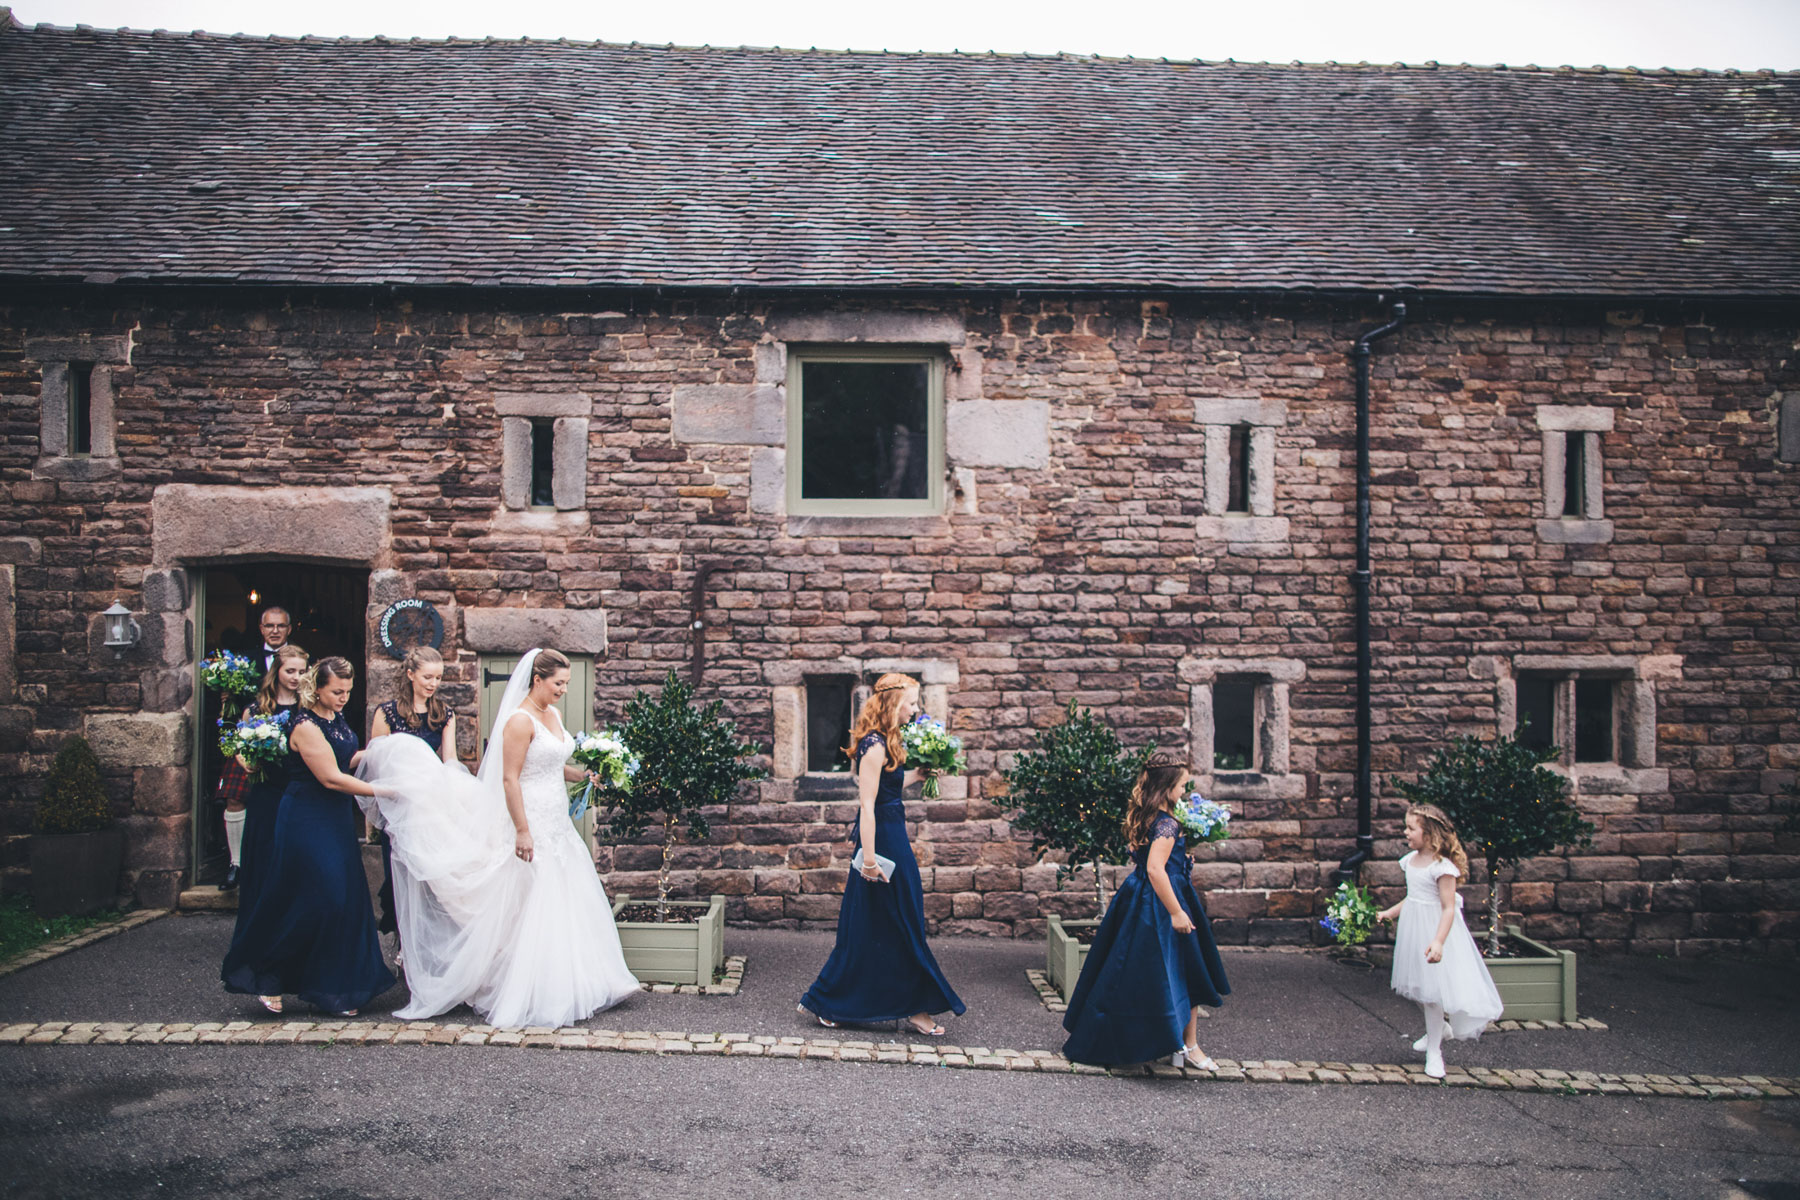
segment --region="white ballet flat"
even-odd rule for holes
[[[1422,1036],[1413,1042],[1411,1047],[1414,1052],[1425,1052],[1428,1048],[1428,1036]]]
[[[1443,1079],[1447,1073],[1441,1052],[1428,1050],[1424,1071],[1427,1076],[1436,1079]]]

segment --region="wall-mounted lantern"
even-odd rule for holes
[[[114,650],[115,659],[121,659],[125,650],[137,644],[141,636],[141,630],[138,624],[132,617],[131,612],[120,603],[116,601],[101,614],[105,623],[103,645]]]

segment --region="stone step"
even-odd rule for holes
[[[223,891],[212,884],[186,889],[180,893],[177,906],[182,911],[235,911],[238,906],[238,894],[237,890]]]

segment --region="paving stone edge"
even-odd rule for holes
[[[116,920],[98,925],[74,935],[46,943],[0,964],[0,978],[7,975],[171,914],[175,910],[165,909],[143,909],[128,913]]]
[[[458,1046],[823,1060],[968,1069],[1254,1083],[1437,1086],[1569,1095],[1655,1096],[1709,1100],[1789,1098],[1800,1094],[1800,1081],[1788,1077],[1633,1074],[1615,1074],[1547,1069],[1453,1068],[1445,1080],[1432,1080],[1420,1065],[1270,1060],[1219,1060],[1215,1071],[1159,1065],[1106,1069],[1071,1063],[1054,1052],[863,1040],[546,1027],[511,1029],[448,1022],[297,1021],[180,1023],[50,1022],[13,1024],[0,1029],[0,1045],[207,1045],[314,1044],[328,1047],[390,1045]]]

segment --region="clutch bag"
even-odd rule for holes
[[[890,880],[895,866],[895,861],[878,853],[875,856],[875,863],[884,881]],[[851,861],[851,868],[860,875],[864,868],[865,861],[862,847],[858,847]]]

